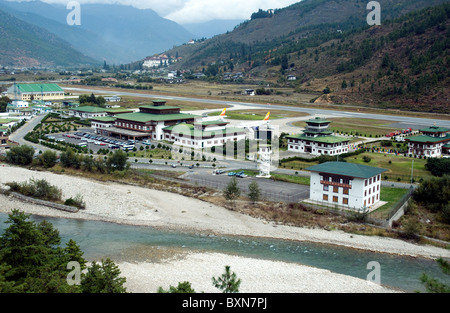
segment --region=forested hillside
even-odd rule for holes
[[[326,93],[317,102],[353,104],[402,109],[406,105],[413,110],[447,113],[449,104],[448,85],[449,7],[448,1],[427,1],[417,0],[379,1],[382,9],[382,25],[368,26],[367,21],[367,1],[347,0],[306,0],[286,8],[272,12],[260,10],[252,15],[252,19],[243,23],[230,33],[190,46],[183,46],[170,50],[169,54],[182,56],[183,60],[174,66],[203,72],[212,80],[221,80],[225,72],[243,71],[247,79],[256,82],[293,86],[298,91],[317,91]],[[287,81],[288,75],[296,76],[296,81]]]
[[[99,62],[73,49],[69,43],[42,28],[27,23],[14,17],[11,15],[0,10],[0,64],[4,66],[14,65],[27,67],[36,66],[52,66],[56,65],[79,66],[86,64],[98,64]]]

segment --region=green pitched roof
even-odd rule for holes
[[[16,84],[16,86],[19,92],[26,93],[32,93],[49,92],[64,92],[63,89],[56,84]]]
[[[330,122],[332,121],[328,120],[318,117],[316,117],[316,118],[304,121],[307,123],[321,124],[324,123],[332,123]]]
[[[107,116],[105,117],[99,117],[91,118],[91,120],[103,122],[113,122],[117,119],[114,117]]]
[[[443,127],[431,126],[431,127],[424,129],[419,130],[422,132],[450,132],[450,129],[444,128]]]
[[[388,170],[386,169],[373,167],[359,164],[344,162],[327,162],[312,166],[305,169],[314,172],[320,172],[341,175],[353,177],[364,178],[369,178],[378,175]]]
[[[140,108],[146,108],[158,110],[162,110],[175,109],[180,109],[180,107],[174,106],[161,105],[157,106],[153,105],[143,105],[145,106],[140,106]]]
[[[415,136],[413,137],[406,138],[404,139],[411,142],[428,143],[432,143],[450,140],[450,134],[448,134],[444,137],[436,137],[424,135]]]
[[[172,114],[154,114],[138,112],[136,113],[129,113],[119,114],[116,116],[118,119],[122,119],[132,121],[138,122],[161,121],[191,119],[199,117],[195,115],[182,113]]]
[[[82,106],[80,107],[74,108],[73,110],[90,113],[92,113],[106,112],[108,111],[104,108],[93,106]]]
[[[296,139],[303,140],[307,140],[315,142],[324,143],[337,143],[349,141],[351,139],[335,136],[323,136],[311,137],[305,136],[301,134],[299,135],[286,136],[286,138]]]
[[[200,135],[203,137],[208,137],[216,135],[225,134],[243,133],[244,129],[241,128],[229,127],[222,129],[209,131],[205,131],[201,129],[195,129],[194,125],[192,124],[182,123],[180,124],[164,128],[162,129],[168,131],[173,131],[173,130],[178,128],[179,132],[177,133],[180,133],[184,135],[196,136]]]

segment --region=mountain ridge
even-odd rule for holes
[[[128,63],[171,48],[175,45],[184,43],[192,39],[193,35],[180,25],[172,21],[162,18],[154,11],[150,9],[141,10],[131,6],[115,4],[82,4],[81,9],[81,25],[68,26],[66,22],[66,18],[70,11],[63,5],[50,4],[39,1],[21,2],[14,2],[0,1],[0,5],[16,12],[16,17],[21,18],[33,17],[28,22],[60,36],[71,38],[73,47],[93,58],[112,64]],[[102,50],[107,52],[102,54]]]

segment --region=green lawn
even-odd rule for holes
[[[285,174],[271,173],[271,178],[272,180],[289,182],[289,183],[293,183],[310,186],[310,177],[291,175]]]
[[[388,217],[389,213],[392,209],[407,193],[408,189],[397,188],[389,187],[381,187],[380,194],[380,201],[386,201],[387,203],[382,206],[374,211],[370,213],[370,216],[374,218],[385,219]]]
[[[331,118],[332,123],[330,125],[330,129],[336,132],[345,134],[349,134],[366,137],[370,137],[383,136],[392,131],[399,130],[392,127],[386,126],[395,122],[391,121],[371,119],[345,118]],[[300,127],[305,127],[307,123],[303,122],[297,122],[292,125]]]
[[[430,172],[425,169],[426,160],[422,159],[416,159],[405,157],[402,155],[392,155],[367,152],[356,156],[346,158],[346,161],[375,167],[387,169],[388,171],[382,174],[384,180],[386,175],[390,181],[397,181],[399,177],[402,182],[409,182],[411,178],[411,170],[415,181],[419,181],[422,177],[424,179],[432,176]],[[364,162],[363,157],[366,156],[370,158],[370,162]],[[414,160],[413,172],[411,168]]]
[[[347,157],[345,160],[348,162],[366,165],[369,166],[387,169],[387,172],[382,174],[382,180],[396,181],[400,178],[400,182],[410,182],[411,178],[411,168],[414,160],[413,177],[416,183],[422,179],[424,179],[432,177],[431,173],[425,169],[426,160],[422,159],[416,159],[405,157],[402,155],[391,155],[378,153],[366,152],[356,156]],[[311,166],[318,164],[318,162],[308,162],[300,160],[294,160],[287,162],[283,162],[280,168],[283,168],[297,170],[303,170]],[[364,155],[370,158],[370,162],[365,162],[363,159]]]
[[[240,110],[232,111],[228,110],[226,113],[228,119],[245,120],[263,120],[268,112],[270,111],[270,119],[276,119],[293,117],[297,117],[308,116],[309,114],[298,112],[294,112],[278,110],[254,110],[244,111]],[[216,116],[220,115],[221,111],[217,111],[219,112],[214,112],[209,114],[209,116]]]

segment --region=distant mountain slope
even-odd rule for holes
[[[194,36],[181,26],[174,22],[161,17],[154,11],[149,9],[141,10],[129,6],[114,4],[81,4],[81,26],[68,26],[65,19],[71,10],[67,10],[65,5],[48,4],[40,1],[20,2],[3,2],[3,4],[17,11],[29,13],[43,17],[44,19],[31,18],[29,22],[50,30],[52,26],[48,25],[48,19],[67,26],[53,29],[52,32],[71,39],[74,47],[93,57],[102,57],[110,64],[131,62],[168,49],[188,41]],[[103,56],[101,50],[106,50]]]
[[[27,23],[11,15],[0,10],[0,63],[3,67],[12,65],[28,67],[33,66],[55,66],[59,65],[66,66],[79,66],[85,64],[98,64],[99,62],[73,49],[68,42],[64,41],[55,35],[42,28]]]
[[[184,59],[175,66],[192,68],[202,64],[227,60],[232,56],[236,62],[240,63],[248,61],[250,55],[260,54],[270,50],[277,50],[285,44],[295,41],[308,41],[307,45],[315,45],[326,37],[333,38],[338,30],[346,31],[367,25],[366,17],[369,12],[366,8],[368,1],[354,0],[304,0],[285,8],[279,9],[269,16],[254,14],[252,19],[242,23],[231,32],[215,37],[197,45],[175,47],[175,48],[167,52],[173,55],[177,54]],[[382,20],[392,19],[412,11],[422,8],[446,2],[449,0],[379,0],[382,10]]]
[[[445,113],[449,113],[450,101],[450,2],[444,1],[400,0],[396,1],[380,0],[383,16],[393,18],[389,20],[383,18],[380,26],[368,26],[366,20],[366,2],[354,0],[305,0],[271,15],[263,11],[254,15],[252,20],[243,23],[232,32],[192,45],[183,45],[167,52],[183,57],[182,61],[173,65],[174,69],[190,69],[204,72],[209,80],[223,80],[223,72],[244,72],[247,79],[259,84],[275,86],[292,86],[298,91],[324,92],[323,96],[316,99],[316,103],[349,104],[395,109]],[[303,23],[302,27],[284,31],[284,35],[276,36],[273,31],[275,18],[285,25]],[[290,16],[302,21],[293,21]],[[296,80],[287,80],[290,75]],[[279,20],[280,15],[285,19]]]
[[[181,24],[185,28],[196,37],[192,39],[210,38],[216,35],[220,35],[233,30],[238,25],[244,21],[242,20],[214,20],[206,22],[200,23]]]
[[[103,62],[106,59],[110,64],[115,63],[119,64],[125,60],[117,55],[121,54],[126,54],[127,49],[112,42],[107,42],[96,34],[78,27],[70,26],[42,16],[32,13],[17,11],[5,6],[2,6],[0,1],[0,9],[30,24],[43,28],[68,42],[75,49],[90,57]]]

